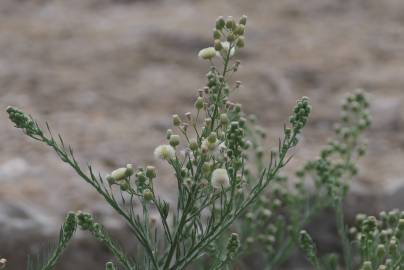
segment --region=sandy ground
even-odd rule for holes
[[[103,173],[127,163],[142,164],[155,164],[152,155],[153,146],[163,142],[165,130],[170,126],[170,115],[174,113],[182,114],[190,110],[198,88],[203,87],[207,64],[196,58],[197,51],[211,43],[210,33],[217,15],[249,15],[246,46],[241,55],[242,65],[237,79],[243,81],[243,87],[234,99],[242,102],[246,111],[255,113],[271,135],[269,141],[275,144],[295,100],[302,95],[310,96],[314,110],[312,117],[296,156],[289,168],[315,156],[319,148],[332,132],[332,124],[337,120],[340,102],[344,94],[357,88],[365,88],[371,96],[374,125],[368,134],[369,154],[360,164],[362,169],[358,182],[369,192],[376,192],[382,188],[393,190],[403,182],[404,139],[402,135],[404,124],[404,3],[400,0],[319,0],[245,1],[237,0],[219,1],[197,0],[138,1],[122,0],[1,0],[0,5],[0,109],[0,204],[31,209],[16,218],[16,224],[31,216],[42,215],[42,230],[56,231],[63,216],[68,210],[85,209],[109,213],[93,191],[83,183],[45,147],[29,140],[11,126],[4,111],[7,105],[16,105],[41,120],[45,120],[75,148],[81,162],[90,162]],[[10,235],[16,235],[23,243],[24,237],[10,225],[7,232],[0,235],[0,242],[17,243]],[[171,190],[172,178],[161,179],[163,189]],[[11,255],[10,245],[0,254]],[[160,166],[161,175],[165,175],[166,168]],[[25,247],[18,258],[24,258]],[[7,224],[3,215],[0,224]]]

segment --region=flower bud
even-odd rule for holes
[[[212,120],[211,118],[207,118],[204,120],[205,124],[206,127],[210,127]]]
[[[116,270],[116,269],[113,263],[111,262],[107,262],[106,265],[106,270]]]
[[[404,231],[404,219],[400,218],[402,219],[399,219],[398,228],[400,231]]]
[[[216,52],[215,48],[211,47],[207,47],[209,48],[205,48],[199,51],[198,55],[200,58],[205,60],[209,60],[215,57],[216,56]]]
[[[208,141],[211,145],[212,144],[216,143],[217,137],[216,133],[212,132],[208,137]]]
[[[385,246],[383,244],[379,244],[377,247],[376,252],[376,254],[379,260],[383,259],[385,255],[386,251],[385,253]]]
[[[217,40],[214,41],[214,47],[216,51],[221,51],[223,48],[222,43],[221,41],[217,39]]]
[[[151,201],[153,198],[153,194],[149,189],[145,189],[143,192],[143,196],[146,202],[147,201]]]
[[[239,25],[240,24],[245,26],[247,22],[247,16],[246,15],[242,15],[239,21]]]
[[[244,34],[245,30],[245,26],[241,24],[240,24],[236,26],[235,34],[241,36]]]
[[[216,29],[220,30],[224,28],[225,24],[225,21],[223,17],[221,15],[216,21]]]
[[[228,28],[230,30],[234,30],[236,24],[232,16],[229,16],[227,19],[226,24],[226,28]]]
[[[131,164],[127,164],[126,167],[126,176],[128,177],[132,176],[134,172],[133,165]]]
[[[240,36],[237,41],[236,46],[239,48],[243,48],[245,45],[245,41],[243,36]]]
[[[174,114],[172,117],[173,125],[175,126],[179,126],[181,123],[182,122],[181,119],[178,114]]]
[[[202,97],[198,97],[195,103],[195,107],[197,110],[201,110],[202,109],[204,105],[204,101]]]
[[[119,184],[121,191],[125,191],[129,189],[130,187],[129,183],[126,181],[122,181],[124,182],[119,182]]]
[[[240,247],[240,242],[239,235],[236,233],[232,233],[229,240],[227,247],[227,252],[228,257],[233,258],[237,253]]]
[[[227,40],[227,41],[231,43],[231,42],[235,41],[235,37],[236,38],[234,34],[230,33],[229,35],[228,33]]]
[[[189,143],[189,149],[193,151],[196,151],[198,148],[198,143],[196,139],[191,139]]]
[[[154,166],[147,166],[146,169],[146,176],[151,179],[155,178],[156,176],[156,170]]]
[[[170,136],[169,141],[170,145],[174,147],[178,146],[180,142],[180,138],[179,135],[176,135],[174,134]]]
[[[389,247],[389,252],[391,256],[395,256],[398,254],[398,250],[397,241],[395,239],[391,239],[393,240],[390,240],[389,246],[388,249]]]
[[[225,113],[224,113],[220,115],[220,122],[223,126],[227,126],[229,123],[229,119],[227,114]]]
[[[365,261],[363,264],[361,269],[364,270],[373,270],[373,269],[371,261]]]
[[[213,37],[216,41],[216,39],[220,39],[221,38],[221,34],[220,31],[219,31],[216,29],[214,29],[213,32]]]

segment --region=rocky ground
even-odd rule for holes
[[[171,113],[184,113],[190,109],[198,88],[203,86],[207,65],[196,57],[197,51],[211,43],[210,31],[217,15],[249,15],[246,49],[241,54],[242,66],[238,75],[244,86],[235,98],[243,104],[246,111],[255,113],[271,135],[269,141],[275,143],[294,101],[303,94],[310,97],[314,110],[302,143],[290,168],[315,155],[332,131],[332,125],[337,119],[341,99],[346,92],[358,88],[365,88],[371,96],[374,125],[368,134],[369,154],[360,162],[361,172],[350,197],[351,211],[375,211],[381,208],[404,207],[404,136],[404,45],[404,2],[400,0],[315,0],[251,1],[167,0],[1,0],[0,5],[0,109],[0,218],[0,255],[10,259],[9,269],[24,269],[26,254],[35,251],[51,237],[56,235],[63,216],[69,210],[85,209],[97,213],[108,227],[124,240],[125,234],[121,225],[98,196],[48,149],[27,139],[10,124],[4,111],[7,105],[18,106],[38,118],[47,121],[75,148],[81,162],[90,162],[103,173],[127,163],[154,164],[152,153],[154,146],[162,142],[165,130],[169,127]],[[91,252],[96,243],[80,235],[84,240],[75,242],[58,269],[100,269],[109,255],[102,249]],[[161,180],[163,189],[170,190],[171,178]],[[159,166],[163,176],[167,168]]]

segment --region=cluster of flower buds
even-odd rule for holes
[[[76,213],[70,212],[66,215],[65,221],[62,227],[62,235],[63,243],[67,243],[72,237],[76,229],[77,225]]]
[[[82,230],[88,230],[93,226],[94,222],[93,218],[91,214],[86,212],[79,211],[76,213],[77,221],[77,222],[79,226]]]
[[[289,120],[292,125],[293,129],[296,134],[298,134],[305,125],[307,122],[308,117],[311,111],[311,107],[309,103],[309,99],[306,97],[302,97],[302,98],[298,100],[296,105],[294,108],[294,113],[290,118]]]
[[[23,112],[16,108],[11,106],[7,108],[7,113],[9,114],[9,118],[15,125],[15,127],[22,129],[27,135],[31,136],[36,135],[40,135],[41,131],[33,120],[29,117]]]
[[[404,237],[404,212],[400,212],[399,210],[393,210],[388,212],[380,212],[378,218],[371,216],[367,216],[363,214],[358,214],[356,218],[357,222],[357,226],[350,229],[350,232],[358,243],[363,259],[362,269],[396,269],[392,266],[396,265],[400,270],[404,265],[401,261],[401,255],[404,251],[404,247],[402,244]]]
[[[369,105],[366,95],[361,90],[357,90],[354,94],[349,94],[342,106],[342,115],[340,123],[337,124],[335,129],[336,135],[335,139],[329,141],[326,147],[321,150],[319,159],[314,161],[310,161],[306,163],[303,169],[296,171],[299,178],[298,187],[300,194],[303,190],[303,183],[305,176],[315,174],[316,187],[325,187],[328,189],[327,193],[332,195],[333,200],[339,200],[345,195],[348,190],[348,182],[340,180],[347,177],[357,175],[357,169],[354,160],[364,154],[366,149],[365,144],[360,142],[360,136],[364,129],[368,128],[371,122],[368,109]]]
[[[311,237],[307,232],[307,231],[302,230],[300,233],[299,238],[299,243],[301,248],[310,262],[315,265],[317,260],[317,249],[315,244]]]
[[[106,240],[103,226],[99,223],[95,222],[91,214],[84,212],[80,211],[76,212],[77,222],[79,226],[82,230],[86,230],[90,232],[96,239],[102,242]]]
[[[368,110],[369,106],[369,103],[363,90],[357,89],[354,93],[347,96],[345,101],[342,107],[343,110],[341,116],[342,125],[335,128],[343,137],[357,136],[357,133],[367,128],[371,125],[371,118]],[[344,130],[344,124],[351,126],[350,130]]]
[[[236,233],[232,233],[228,242],[227,247],[227,256],[229,259],[234,258],[237,254],[240,248],[240,242],[239,235]]]
[[[218,55],[223,57],[223,60],[233,56],[235,52],[236,48],[243,48],[245,45],[245,37],[244,39],[245,28],[247,21],[247,16],[244,15],[240,18],[238,24],[231,15],[226,19],[219,17],[216,22],[216,26],[213,32],[214,43],[213,47],[204,48],[200,51],[198,55],[201,59],[210,60]]]
[[[258,242],[269,256],[275,256],[277,251],[276,245],[283,241],[283,237],[285,237],[284,231],[287,227],[286,221],[284,215],[283,205],[288,202],[285,198],[288,194],[278,187],[271,192],[270,200],[267,194],[260,196],[255,208],[250,210],[245,216],[247,222],[245,223],[249,228],[247,231],[252,233],[246,236],[246,242],[250,244]],[[280,180],[276,180],[273,184],[277,184]]]

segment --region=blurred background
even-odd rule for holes
[[[0,180],[0,256],[9,259],[9,269],[24,269],[27,254],[35,252],[56,236],[64,216],[69,210],[86,210],[95,213],[110,231],[128,247],[127,230],[91,188],[83,182],[47,148],[26,138],[8,121],[5,109],[7,105],[14,105],[51,124],[55,133],[63,134],[65,141],[73,145],[80,162],[93,164],[102,174],[127,163],[154,164],[152,152],[156,145],[162,143],[173,113],[183,114],[191,109],[198,89],[204,85],[208,63],[197,59],[197,52],[212,43],[211,32],[218,15],[248,15],[246,47],[239,56],[243,62],[236,79],[244,83],[234,99],[242,103],[245,111],[256,114],[270,135],[268,141],[274,145],[296,99],[304,94],[312,100],[313,114],[294,159],[288,166],[292,168],[317,155],[319,149],[333,133],[333,124],[339,117],[339,107],[344,94],[357,88],[363,88],[370,94],[374,121],[371,131],[367,133],[369,152],[360,163],[361,170],[348,199],[347,217],[358,211],[374,212],[383,208],[404,207],[404,1],[400,0],[222,0],[0,0]],[[57,269],[101,269],[110,255],[93,240],[79,233]],[[169,191],[173,183],[162,167],[160,173],[162,186]]]

